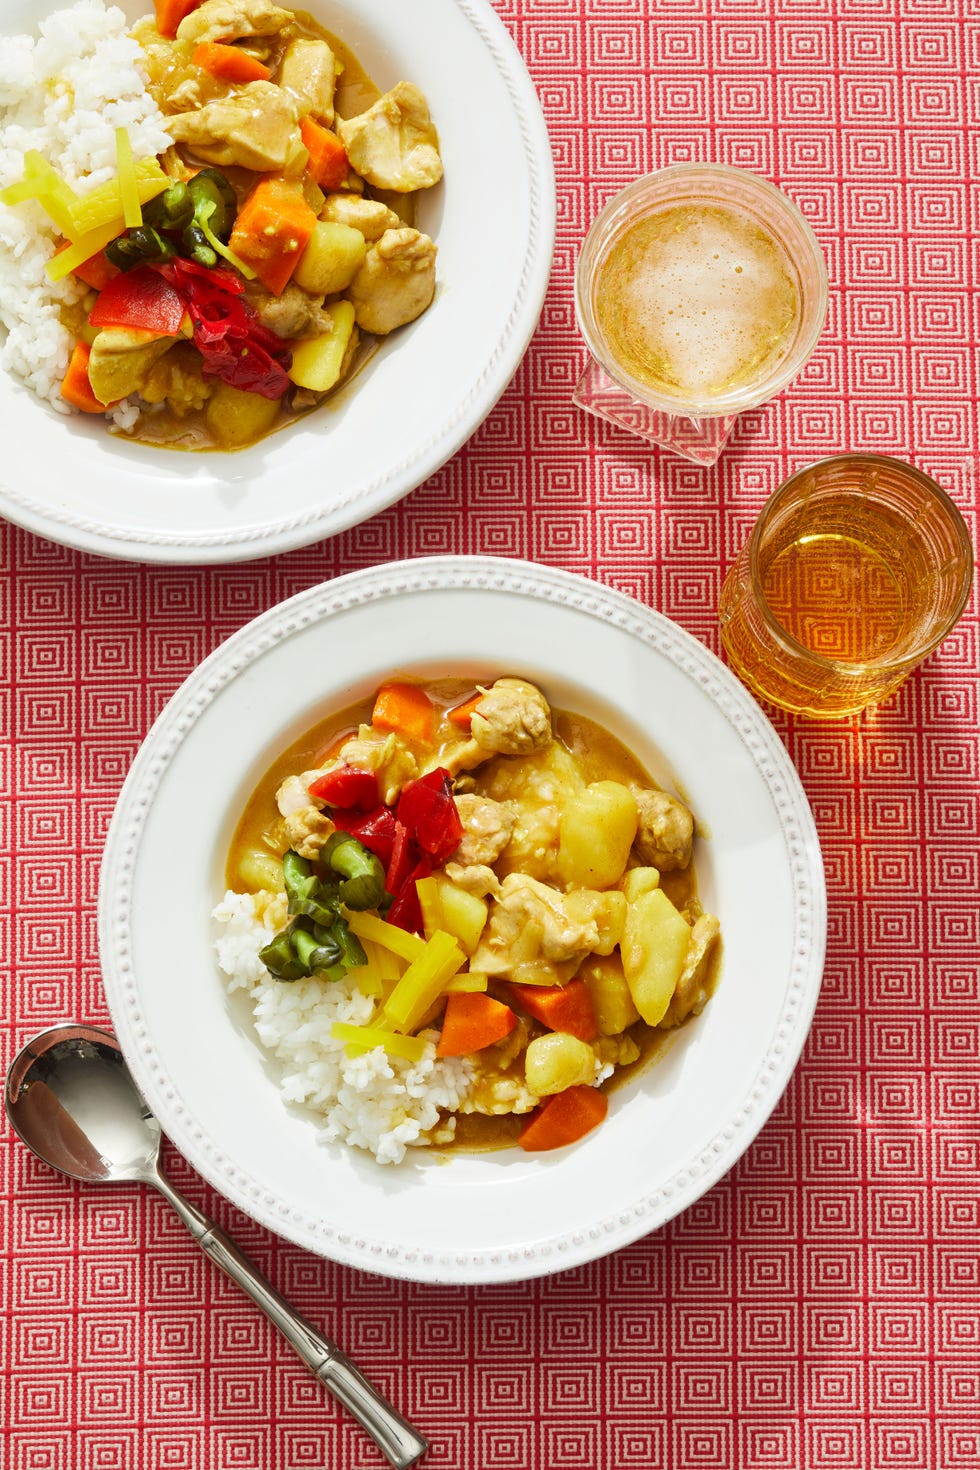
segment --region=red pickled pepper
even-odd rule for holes
[[[97,327],[122,327],[156,333],[160,336],[178,336],[186,314],[184,300],[174,284],[164,279],[160,272],[147,265],[113,277],[101,290],[89,315],[90,324]]]
[[[393,900],[386,916],[390,923],[414,933],[422,929],[422,918],[415,885],[418,879],[427,877],[456,850],[464,832],[452,793],[452,783],[448,771],[440,767],[404,787],[395,808],[380,803],[371,810],[358,810],[354,802],[367,799],[373,781],[374,801],[378,800],[375,774],[342,764],[310,784],[310,794],[331,806],[334,825],[355,836],[386,865],[386,890]]]
[[[388,922],[411,933],[420,933],[423,926],[421,909],[415,885],[417,880],[429,876],[433,870],[431,864],[426,860],[421,860],[412,870],[401,891],[396,897],[386,915]]]
[[[215,377],[231,386],[271,399],[280,399],[290,386],[288,370],[292,363],[292,354],[279,337],[261,324],[253,307],[243,298],[244,286],[242,280],[230,270],[206,268],[186,259],[177,258],[156,269],[182,297],[192,318],[195,344],[201,354],[203,377]]]
[[[308,789],[310,794],[332,806],[348,810],[354,809],[366,812],[374,811],[379,805],[380,799],[377,777],[374,772],[344,764],[335,768],[313,782]]]
[[[396,835],[396,823],[391,807],[381,806],[366,814],[355,810],[334,809],[332,816],[336,827],[351,834],[380,859],[387,869],[391,861]]]
[[[463,835],[463,828],[452,793],[452,781],[448,771],[440,767],[404,787],[396,811],[397,817],[410,831],[420,847],[438,861],[445,861],[458,847]]]
[[[277,335],[262,325],[252,305],[243,297],[244,283],[233,271],[203,267],[192,261],[177,258],[161,266],[140,266],[111,280],[100,293],[88,319],[96,327],[116,326],[148,331],[164,336],[179,336],[186,312],[191,316],[194,345],[202,356],[202,375],[270,399],[280,399],[290,387],[291,352]]]

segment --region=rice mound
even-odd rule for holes
[[[173,143],[163,126],[163,116],[148,92],[140,65],[141,47],[130,37],[124,12],[99,0],[78,0],[73,6],[50,15],[41,23],[38,35],[0,36],[0,189],[22,177],[24,152],[36,148],[81,195],[117,176],[115,129],[126,127],[136,158],[155,156]],[[77,302],[89,289],[72,277],[52,284],[44,271],[60,237],[41,205],[33,202],[13,207],[0,206],[0,321],[8,334],[0,350],[0,367],[12,373],[62,415],[77,412],[61,397],[61,387],[74,339],[59,321],[59,304]],[[109,414],[120,427],[131,427],[138,410],[128,405]]]
[[[423,1034],[427,1042],[425,1055],[418,1063],[387,1055],[381,1047],[352,1058],[330,1032],[334,1021],[364,1026],[371,1018],[375,1004],[350,979],[327,983],[312,977],[287,983],[273,979],[257,955],[286,921],[285,898],[228,892],[212,913],[221,930],[215,944],[218,963],[231,991],[244,990],[250,999],[255,1029],[261,1042],[281,1065],[280,1090],[285,1100],[307,1106],[323,1117],[323,1141],[340,1141],[370,1151],[381,1164],[401,1163],[407,1148],[450,1141],[456,1120],[442,1116],[459,1108],[472,1078],[472,1064],[464,1058],[436,1058],[435,1033]]]

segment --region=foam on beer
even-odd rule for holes
[[[725,206],[693,204],[669,208],[632,224],[612,246],[598,272],[595,300],[597,320],[614,356],[634,378],[676,397],[709,398],[771,371],[790,349],[799,312],[799,300],[790,262],[779,241],[747,216]]]

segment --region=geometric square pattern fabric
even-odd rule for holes
[[[265,561],[221,568],[144,567],[95,559],[0,525],[0,1062],[32,1034],[67,1018],[107,1023],[94,929],[99,864],[109,816],[136,749],[173,690],[210,650],[276,601],[350,569],[436,552],[524,557],[579,573],[660,609],[717,652],[720,582],[770,492],[799,465],[851,448],[906,457],[946,487],[976,534],[980,12],[964,0],[812,0],[497,0],[496,8],[529,67],[547,120],[557,174],[558,226],[552,282],[530,350],[501,401],[457,456],[402,503],[332,541]],[[218,1220],[296,1308],[336,1338],[433,1443],[427,1463],[445,1470],[970,1470],[980,1467],[980,768],[977,600],[951,636],[888,704],[859,718],[823,724],[772,714],[807,791],[822,842],[830,904],[824,989],[800,1064],[772,1118],[729,1176],[665,1228],[587,1267],[522,1284],[456,1290],[373,1277],[306,1254],[237,1213],[171,1152],[166,1162],[177,1186]],[[16,1143],[4,1119],[0,1156],[0,1464],[16,1470],[369,1470],[381,1457],[239,1292],[205,1260],[162,1198],[134,1188],[83,1188],[57,1178]],[[578,410],[571,397],[585,360],[572,309],[574,260],[589,223],[611,194],[645,171],[690,160],[722,161],[769,177],[801,207],[826,251],[831,287],[827,329],[805,371],[775,402],[742,416],[714,469],[683,462]]]

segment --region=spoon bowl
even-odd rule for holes
[[[95,1028],[69,1025],[57,1027],[28,1043],[12,1064],[8,1075],[6,1105],[12,1128],[36,1157],[80,1182],[152,1182],[158,1166],[161,1128],[134,1085],[118,1045],[110,1034]]]
[[[292,1310],[224,1232],[175,1189],[160,1168],[161,1128],[133,1081],[115,1036],[98,1028],[67,1023],[41,1034],[25,1045],[8,1069],[5,1091],[6,1111],[15,1132],[35,1156],[74,1180],[89,1183],[150,1183],[169,1200],[202,1250],[248,1294],[286,1338],[323,1384],[352,1412],[396,1470],[407,1470],[424,1452],[428,1444],[377,1391],[338,1347]]]

